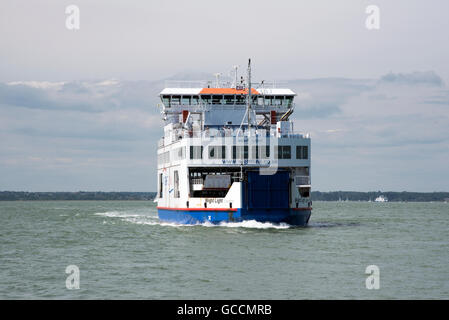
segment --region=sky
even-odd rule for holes
[[[233,65],[240,65],[242,72],[250,56],[253,62],[253,75],[256,80],[283,80],[296,92],[295,129],[312,133],[312,181],[314,190],[395,191],[449,191],[449,41],[447,41],[449,2],[445,1],[239,1],[101,1],[2,0],[0,7],[0,190],[49,191],[154,191],[156,187],[156,144],[162,133],[162,123],[156,104],[165,79],[195,79],[220,72],[227,76]],[[80,30],[70,30],[66,27],[67,5],[77,5],[80,11]],[[368,5],[377,5],[380,11],[379,29],[369,30],[365,25]]]

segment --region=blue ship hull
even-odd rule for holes
[[[242,208],[234,209],[216,209],[210,208],[206,209],[186,208],[182,208],[178,209],[174,208],[164,208],[158,207],[158,213],[160,220],[182,224],[200,224],[206,222],[217,224],[221,222],[240,222],[246,220],[255,220],[261,222],[284,223],[296,226],[306,226],[309,220],[311,213],[311,208],[302,208],[298,209],[286,208],[276,208],[264,209],[260,208],[254,209],[246,209]]]

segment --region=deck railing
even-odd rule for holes
[[[169,80],[165,80],[165,88],[208,88],[206,87],[215,88],[230,88],[235,87],[234,81],[228,80]],[[270,81],[265,81],[264,79],[263,84],[260,82],[251,82],[251,87],[257,90],[257,89],[266,88],[266,89],[284,87],[287,85],[288,81],[278,81],[274,80]],[[237,86],[241,87],[241,83],[238,83]]]
[[[295,184],[298,188],[298,186],[306,185],[310,185],[310,177],[308,176],[295,176]]]

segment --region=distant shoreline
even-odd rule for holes
[[[99,201],[104,200],[118,200],[122,201],[131,200],[152,200],[156,197],[156,192],[89,192],[82,191],[76,192],[36,192],[14,191],[0,191],[0,201],[47,201],[70,200],[78,200],[82,201],[89,200],[95,200]],[[382,192],[380,191],[372,192],[337,191],[329,192],[312,191],[312,200],[319,201],[374,201],[374,199],[381,195],[385,196],[389,202],[449,202],[449,192]]]

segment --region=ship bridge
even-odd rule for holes
[[[195,114],[200,115],[201,128],[227,126],[232,127],[241,126],[247,110],[249,89],[242,86],[234,87],[189,87],[169,87],[164,89],[160,94],[161,102],[159,105],[161,112],[166,123],[185,123],[189,116]],[[281,119],[285,122],[293,111],[294,106],[293,99],[296,94],[291,89],[275,88],[251,88],[251,98],[250,102],[254,121],[257,126],[266,126],[275,123]]]

